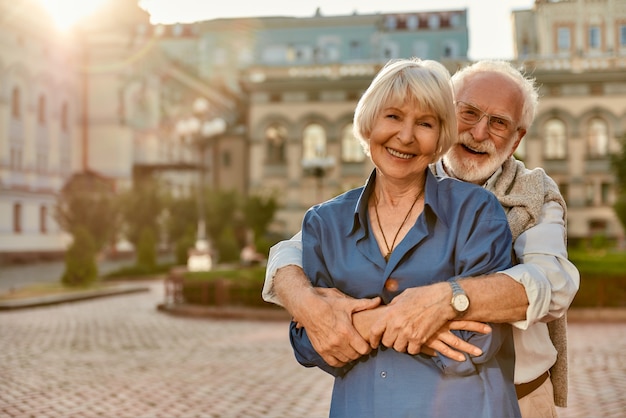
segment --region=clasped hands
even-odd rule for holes
[[[449,293],[436,285],[406,289],[392,300],[388,305],[381,305],[380,297],[369,299],[355,299],[334,288],[313,288],[304,304],[305,308],[300,310],[294,318],[299,327],[304,327],[314,348],[328,364],[334,367],[340,367],[367,354],[381,345],[414,355],[421,352],[432,356],[438,352],[454,360],[461,361],[465,359],[464,353],[476,356],[482,354],[481,350],[453,334],[450,330],[462,330],[486,333],[491,331],[490,327],[483,323],[465,320],[453,320],[453,314],[449,304]]]

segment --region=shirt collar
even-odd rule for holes
[[[368,225],[368,204],[369,198],[374,189],[374,187],[376,176],[376,169],[373,169],[364,186],[360,196],[355,205],[353,221],[348,230],[346,235],[350,235],[358,231],[363,226]],[[438,190],[437,179],[430,169],[426,169],[425,191],[424,196],[424,211],[430,210],[436,214],[436,204],[432,204],[432,202],[437,202]]]

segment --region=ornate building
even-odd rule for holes
[[[540,87],[540,103],[536,120],[523,142],[525,149],[524,156],[529,166],[544,168],[557,182],[568,204],[568,236],[575,240],[599,235],[611,238],[624,238],[624,231],[612,208],[616,198],[616,180],[610,164],[610,156],[619,150],[620,139],[626,135],[626,0],[567,0],[563,1],[537,1],[532,10],[514,12],[514,33],[518,64],[535,77]]]
[[[363,183],[372,167],[351,134],[351,120],[358,99],[380,67],[391,58],[414,56],[442,61],[452,73],[468,62],[467,10],[336,16],[219,19],[187,25],[153,26],[135,0],[109,0],[98,13],[82,23],[73,36],[63,37],[55,32],[33,0],[0,1],[0,257],[62,254],[68,241],[51,215],[57,194],[73,173],[91,171],[109,180],[118,190],[132,185],[134,176],[157,171],[177,195],[188,195],[196,192],[199,168],[205,168],[210,186],[253,194],[274,194],[281,204],[272,231],[285,237],[296,232],[307,207]],[[618,150],[618,140],[626,131],[626,0],[572,0],[568,1],[537,1],[532,9],[513,12],[516,62],[538,80],[542,94],[537,120],[522,143],[520,154],[530,167],[541,166],[557,181],[568,201],[569,238],[582,239],[601,234],[611,238],[623,237],[623,230],[611,208],[615,195],[615,179],[609,164],[610,154]]]

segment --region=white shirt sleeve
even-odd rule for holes
[[[302,235],[300,231],[289,240],[282,241],[271,247],[269,252],[266,270],[266,274],[262,294],[263,299],[267,302],[273,303],[282,306],[275,294],[273,284],[274,276],[279,268],[289,265],[294,265],[302,267]]]
[[[529,304],[526,314],[526,320],[511,324],[520,329],[526,329],[531,325],[538,322],[548,322],[563,316],[569,307],[580,286],[580,276],[578,270],[567,258],[567,250],[565,242],[566,230],[563,213],[563,209],[557,202],[548,202],[543,205],[541,215],[536,225],[522,233],[515,241],[513,247],[519,263],[509,269],[502,271],[524,286],[528,298]]]

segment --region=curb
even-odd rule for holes
[[[16,300],[12,300],[0,301],[0,311],[4,311],[60,304],[70,302],[93,299],[103,297],[150,291],[149,287],[145,285],[127,284],[120,284],[107,289],[91,290],[81,291],[70,294],[62,294]]]
[[[234,306],[207,306],[188,304],[158,304],[156,309],[162,312],[177,316],[200,318],[229,319],[241,319],[267,321],[289,321],[291,317],[286,310],[269,306],[266,308],[253,308]]]

